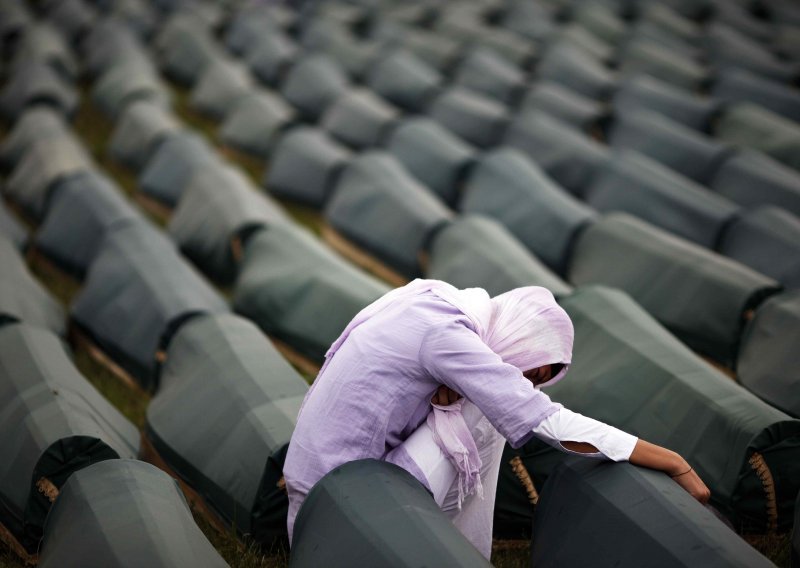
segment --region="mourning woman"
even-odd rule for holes
[[[303,403],[288,451],[284,471],[290,502],[288,524],[290,539],[296,514],[312,486],[331,470],[349,461],[372,457],[399,465],[418,479],[459,529],[488,559],[491,551],[492,519],[500,458],[505,440],[517,449],[535,436],[563,451],[597,459],[623,461],[665,472],[702,503],[709,499],[709,491],[690,465],[678,454],[571,411],[554,402],[540,389],[563,379],[570,366],[573,342],[573,323],[546,288],[522,287],[492,298],[480,288],[461,290],[436,280],[418,280],[390,292],[357,314],[326,354],[326,361]]]

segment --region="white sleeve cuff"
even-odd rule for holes
[[[532,430],[534,435],[556,448],[567,453],[601,459],[608,459],[614,461],[624,461],[628,460],[637,442],[638,438],[604,423],[571,411],[565,408],[561,408],[546,418]],[[567,449],[560,443],[568,441],[588,443],[598,449],[598,453],[587,453],[575,452]]]

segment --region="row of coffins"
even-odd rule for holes
[[[711,502],[741,531],[786,530],[791,526],[798,476],[796,457],[800,440],[800,421],[766,404],[692,353],[622,291],[595,286],[579,288],[575,293],[559,300],[575,325],[575,351],[568,379],[546,390],[547,394],[574,411],[594,417],[654,443],[674,449],[688,460],[711,490]],[[508,536],[524,534],[530,529],[531,489],[539,487],[566,455],[534,440],[516,452],[507,447],[503,462],[495,518],[499,530]]]
[[[267,184],[274,176],[278,194],[291,195],[292,188],[298,188],[298,194],[293,197],[318,204],[325,204],[330,193],[331,180],[338,179],[342,162],[348,151],[332,139],[318,132],[312,136],[308,129],[297,129],[297,135],[291,129],[279,142],[274,156],[277,168],[268,174]],[[666,219],[675,223],[671,228],[708,246],[715,245],[723,229],[727,229],[737,208],[685,180],[641,156],[630,154],[625,162],[631,165],[629,175],[641,182],[655,179],[653,185],[656,196],[666,194],[661,203],[667,203],[678,209],[682,206],[690,212],[682,212]],[[761,270],[782,280],[791,282],[794,268],[791,264],[793,252],[790,244],[785,255],[771,255],[765,259],[763,254],[748,254],[742,247],[754,234],[767,244],[763,249],[780,251],[783,244],[792,240],[790,236],[779,236],[788,230],[790,234],[795,227],[794,219],[771,210],[763,210],[736,221],[720,247],[731,256],[756,264]],[[406,162],[413,173],[422,172],[423,179],[427,170],[434,185],[436,173],[441,175],[442,169],[414,161],[414,150],[428,158],[431,154],[419,150],[419,142],[427,138],[434,141],[427,148],[442,148],[442,136],[428,125],[417,121],[404,130],[412,133],[410,143],[406,142]],[[706,352],[714,354],[718,358],[731,362],[735,359],[738,340],[743,322],[740,318],[752,304],[757,304],[763,296],[753,293],[751,299],[744,303],[733,301],[738,307],[732,310],[730,314],[736,314],[730,321],[728,339],[721,339],[719,333],[713,343],[699,346]],[[598,204],[601,209],[614,210],[614,197],[608,195],[608,188],[615,186],[617,179],[613,159],[602,160],[610,172],[591,186],[592,203]],[[376,235],[373,235],[353,235],[352,223],[338,222],[337,230],[374,254],[377,248],[371,244],[387,242],[378,228]],[[459,175],[452,172],[462,172],[467,158],[459,165],[459,152],[456,146],[452,162],[448,162],[449,154],[440,161],[432,160],[434,164],[445,163],[454,165],[446,170],[451,181]],[[783,232],[774,231],[768,236],[763,229],[754,231],[750,228],[759,225],[758,219],[764,217],[783,226]],[[386,260],[395,270],[399,264],[391,250],[384,252],[382,260]],[[310,186],[297,180],[302,177],[303,181],[311,178],[314,196],[310,197],[301,192]],[[305,168],[294,168],[294,172],[303,171],[303,175],[296,175],[294,180],[288,173],[295,164],[303,164]],[[306,141],[314,144],[315,151],[308,153],[299,141]],[[412,260],[419,247],[409,246],[409,252],[404,255]],[[420,273],[407,271],[416,264],[412,261],[405,264],[406,276]],[[708,227],[707,221],[715,215],[718,220],[716,226]],[[444,192],[453,191],[454,183],[441,183],[445,187]],[[625,209],[635,211],[635,203],[626,203]],[[403,155],[402,143],[398,143],[398,154]],[[662,120],[654,115],[643,115],[649,119]],[[695,345],[702,344],[703,340],[689,340]],[[309,166],[314,166],[313,177],[309,175]],[[654,209],[643,206],[640,210],[651,211]],[[775,286],[763,281],[762,287]],[[531,154],[542,155],[528,147]],[[689,337],[694,331],[687,331],[684,336]],[[656,177],[652,175],[653,171],[663,175]],[[542,251],[534,248],[535,252],[542,256]],[[785,268],[786,263],[783,259],[789,259],[789,266]],[[540,135],[542,139],[547,140],[547,135]],[[761,220],[761,226],[766,227],[765,222]],[[534,131],[539,126],[534,122]],[[594,177],[593,171],[588,176]]]
[[[158,369],[172,335],[186,322],[208,312],[225,311],[225,304],[179,255],[176,248],[123,199],[119,189],[96,169],[63,122],[52,128],[34,119],[28,126],[16,129],[10,145],[10,160],[28,160],[35,191],[31,200],[26,187],[9,195],[41,225],[35,236],[37,251],[86,283],[71,308],[73,324],[146,389],[155,389]],[[46,546],[43,561],[52,565],[87,565],[85,554],[96,545],[92,562],[103,563],[170,565],[176,559],[196,558],[198,565],[226,565],[195,526],[181,497],[161,480],[162,490],[118,487],[116,501],[105,504],[106,515],[97,526],[82,526],[79,539],[70,526],[88,507],[98,507],[96,494],[89,503],[72,503],[63,507],[78,507],[63,514],[60,541]],[[285,520],[286,498],[276,479],[262,478],[269,456],[248,446],[243,455],[253,456],[253,462],[226,479],[210,478],[221,486],[208,503],[230,514],[222,516],[234,527],[245,510],[256,509],[260,524],[268,523],[269,531],[245,524],[242,531],[270,540],[285,532],[285,521],[264,521],[269,513]],[[149,103],[135,102],[122,111],[109,149],[112,157],[134,168],[147,159],[148,153],[170,130],[159,127],[165,114]],[[253,434],[238,441],[250,443],[259,436],[266,445],[285,452],[299,401],[293,403],[264,385],[276,404],[271,410],[262,401],[258,427],[251,428]],[[58,460],[58,450],[76,465],[55,473],[46,468],[37,490],[53,499],[70,472],[90,463],[91,449],[103,460],[113,456],[89,439],[85,442],[64,441],[65,449],[48,450],[43,460]],[[65,161],[37,181],[37,168],[47,169],[43,150],[29,159],[30,147],[56,130],[70,140],[75,154],[87,158],[77,165]],[[182,429],[176,434],[167,420],[147,430],[158,434],[164,453],[173,448],[192,459],[181,459],[180,475],[190,479],[203,478],[201,461],[181,444]],[[11,535],[23,543],[18,553],[35,554],[37,539],[26,532],[39,530],[46,509],[32,501],[42,518],[20,519],[20,527],[6,523]],[[163,500],[161,522],[170,528],[158,539],[149,538],[144,523],[151,520],[146,508]],[[258,494],[258,504],[246,503],[230,511],[231,494],[241,489],[249,475],[251,498],[263,482],[265,489]],[[4,293],[2,298],[29,309],[29,305],[15,301],[25,294],[32,297],[38,289],[18,276],[20,269],[7,272],[16,278],[16,299]],[[237,382],[245,392],[239,400],[258,404],[251,387]],[[257,349],[263,354],[267,341],[256,329]],[[302,396],[307,384],[297,375],[293,375],[300,384],[293,389]],[[275,429],[276,419],[283,419],[288,425],[283,433]],[[136,441],[135,449],[124,457],[139,455],[138,434],[132,426]],[[229,407],[223,416],[241,416],[237,408]],[[124,533],[115,518],[124,520],[130,534]],[[215,404],[225,392],[235,398],[233,389],[215,394]],[[252,375],[261,379],[262,368],[250,368]],[[3,484],[21,495],[20,484]],[[37,449],[28,443],[22,450],[33,455]],[[16,374],[18,365],[3,365]],[[195,382],[189,391],[203,392]],[[10,320],[21,319],[23,315],[13,312]],[[44,114],[45,108],[30,111]],[[180,542],[170,547],[172,538]]]
[[[265,231],[265,235],[266,234],[272,229],[268,229],[269,230]],[[188,327],[189,323],[188,325],[187,323],[187,329]],[[198,320],[193,320],[196,321],[200,321]]]

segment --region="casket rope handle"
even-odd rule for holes
[[[774,479],[768,466],[762,455],[755,451],[749,459],[749,463],[752,468],[760,480],[765,493],[767,516],[767,527],[769,532],[776,532],[777,528],[778,515],[777,502]]]

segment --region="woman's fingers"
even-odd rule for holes
[[[443,385],[440,385],[431,400],[432,403],[444,406],[450,405],[460,399],[462,397],[456,392]]]

